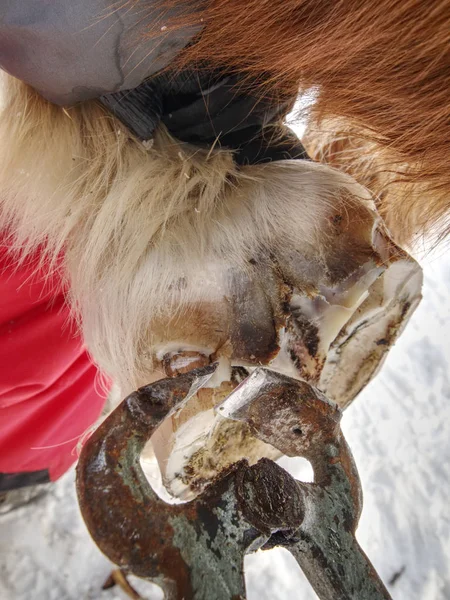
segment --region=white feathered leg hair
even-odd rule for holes
[[[341,262],[334,235],[329,227],[330,217],[338,211],[349,216],[350,228],[373,221],[372,203],[369,194],[348,176],[333,169],[305,161],[286,161],[237,169],[230,151],[208,152],[178,143],[161,127],[150,150],[131,137],[127,130],[94,101],[66,110],[48,103],[22,83],[5,75],[3,109],[0,120],[0,148],[1,228],[10,232],[11,246],[24,256],[38,246],[45,248],[43,258],[55,267],[61,253],[75,316],[79,319],[88,349],[101,368],[116,380],[125,392],[147,382],[155,366],[155,345],[178,339],[171,334],[169,324],[184,321],[183,311],[200,305],[203,318],[196,327],[199,343],[212,352],[224,341],[209,320],[208,306],[223,295],[219,265],[225,262],[243,271],[262,248],[298,246],[300,240],[311,265],[319,262],[328,274],[331,262]],[[209,265],[216,283],[199,284],[197,274]],[[363,233],[353,250],[357,261],[367,235]],[[353,271],[350,263],[346,268],[349,274]]]

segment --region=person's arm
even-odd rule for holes
[[[28,260],[26,264],[18,267],[3,245],[0,249],[0,293],[2,300],[0,304],[0,492],[57,479],[77,460],[76,446],[83,434],[98,418],[104,404],[106,392],[102,388],[97,369],[92,363],[82,344],[66,303],[63,291],[57,277],[46,278],[47,274],[36,270],[37,262]]]

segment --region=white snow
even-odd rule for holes
[[[357,537],[383,579],[387,584],[395,573],[405,569],[394,585],[388,586],[394,600],[448,600],[450,596],[450,492],[450,329],[449,308],[450,254],[426,260],[424,299],[401,338],[391,352],[380,374],[344,414],[343,428],[358,465],[364,492],[364,508]],[[77,508],[71,471],[56,484],[48,496],[29,506],[0,517],[0,600],[122,600],[126,597],[119,589],[101,591],[101,586],[112,567],[96,548],[86,532]],[[245,558],[249,600],[311,600],[317,598],[292,558],[286,551],[274,550]],[[143,596],[151,600],[162,599],[162,594],[152,585],[133,579]],[[310,473],[303,460],[290,460],[283,463],[296,475],[309,479]]]

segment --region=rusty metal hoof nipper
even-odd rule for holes
[[[212,365],[141,388],[127,397],[96,431],[84,446],[77,468],[77,490],[82,514],[92,537],[105,555],[127,571],[158,584],[164,589],[166,599],[225,600],[245,598],[244,555],[257,550],[283,546],[292,553],[321,600],[389,600],[389,594],[354,537],[362,506],[361,487],[355,464],[340,428],[341,410],[309,384],[262,368],[257,369],[238,386],[217,409],[225,418],[246,422],[255,436],[289,456],[300,456],[309,460],[314,470],[314,483],[301,483],[271,460],[264,458],[252,466],[242,459],[219,476],[195,500],[182,504],[167,504],[152,489],[140,467],[140,456],[145,444],[165,418],[193,396],[212,376],[216,367]]]

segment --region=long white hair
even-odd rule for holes
[[[185,307],[212,302],[223,293],[220,281],[206,287],[199,284],[198,273],[213,265],[226,263],[242,270],[262,247],[274,247],[279,243],[313,249],[316,256],[323,258],[330,254],[332,241],[326,233],[326,223],[337,206],[353,212],[354,219],[364,220],[372,210],[370,194],[350,177],[329,167],[307,161],[288,161],[237,168],[231,152],[219,150],[209,151],[178,143],[160,126],[150,149],[139,142],[96,102],[88,102],[67,110],[50,104],[23,83],[5,75],[3,106],[0,122],[0,216],[2,229],[9,231],[11,246],[21,257],[40,246],[44,262],[56,268],[62,255],[63,272],[69,285],[69,299],[87,345],[97,364],[126,391],[147,382],[155,367],[156,345],[167,334],[168,324],[179,318]]]

